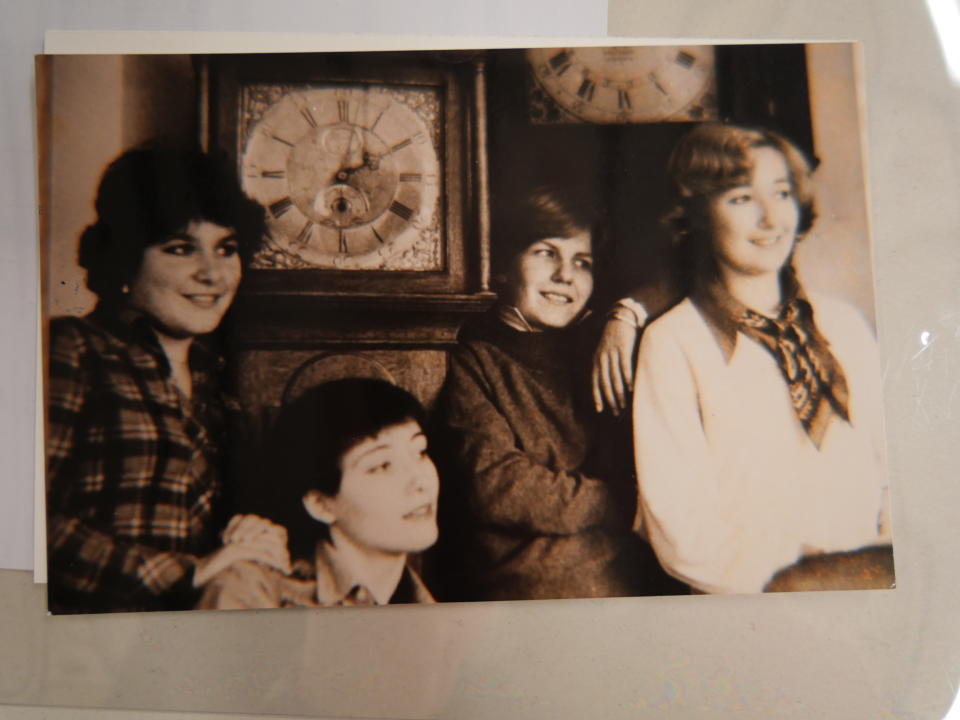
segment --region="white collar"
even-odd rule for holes
[[[501,304],[497,306],[498,308],[498,315],[500,320],[509,327],[519,332],[538,332],[527,320],[517,307],[509,305]]]
[[[379,565],[372,563],[356,545],[340,535],[338,543],[323,541],[318,543],[315,558],[317,578],[317,601],[323,605],[334,605],[342,602],[353,589],[359,585],[366,589],[378,605],[388,604],[398,586],[406,564],[406,555],[397,555],[397,562],[391,565]]]

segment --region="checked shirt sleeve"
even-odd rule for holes
[[[60,583],[69,590],[96,595],[103,594],[105,586],[113,588],[125,599],[115,598],[122,604],[127,600],[134,604],[143,594],[160,595],[189,580],[197,561],[195,557],[185,554],[159,551],[144,545],[127,542],[92,528],[74,517],[61,513],[56,513],[50,517],[48,543],[52,576],[50,582]]]
[[[110,403],[121,403],[120,399],[103,392],[97,393],[94,364],[103,360],[91,347],[90,340],[77,323],[54,325],[51,333],[50,358],[48,375],[47,476],[48,545],[51,597],[87,598],[91,606],[107,608],[135,606],[144,598],[164,594],[179,584],[189,587],[197,558],[189,554],[163,551],[116,535],[103,520],[119,492],[116,481],[106,470],[108,461],[96,438],[110,435],[111,427],[91,428],[90,405],[99,402],[102,417],[111,417]]]

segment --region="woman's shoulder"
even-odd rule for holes
[[[95,331],[94,325],[89,316],[85,316],[81,317],[77,316],[68,315],[54,317],[49,320],[51,337],[74,336],[81,336],[89,333]]]
[[[679,333],[684,333],[693,328],[704,325],[702,316],[691,299],[686,297],[648,325],[643,334],[645,340],[648,336],[656,337],[661,336],[667,336]]]
[[[52,356],[86,354],[91,348],[103,343],[103,330],[93,321],[89,317],[65,316],[52,318],[49,325],[50,351]]]
[[[102,366],[104,357],[109,353],[104,349],[108,346],[99,328],[87,318],[66,316],[51,319],[49,327],[49,342],[47,347],[48,361],[46,381],[48,385],[49,400],[52,405],[68,405],[74,403],[73,397],[78,393],[82,393]]]
[[[109,355],[115,354],[127,343],[108,327],[96,314],[96,312],[82,317],[72,316],[61,316],[50,319],[50,346],[52,354],[58,352]]]
[[[656,323],[675,323],[691,316],[697,314],[696,306],[691,299],[690,296],[686,296],[665,312],[658,316],[654,321],[650,323],[651,326]]]
[[[498,344],[495,337],[491,333],[482,318],[473,318],[465,323],[461,328],[457,338],[457,343],[451,349],[449,355],[451,362],[470,365],[484,362],[483,358],[498,353]]]
[[[724,349],[727,339],[706,317],[693,300],[687,297],[654,321],[643,331],[640,344],[640,356],[644,364],[663,365],[680,362],[698,366],[704,363],[719,366],[725,359]],[[729,339],[731,345],[735,343],[735,335]]]
[[[457,340],[460,345],[468,345],[475,342],[483,342],[496,338],[500,324],[496,314],[492,309],[479,315],[473,316],[464,322],[457,335]]]
[[[530,333],[522,333],[507,326],[500,318],[495,309],[470,319],[462,327],[458,334],[457,345],[453,352],[454,356],[462,359],[471,358],[479,362],[488,362],[497,361],[514,354],[512,350],[528,341]]]

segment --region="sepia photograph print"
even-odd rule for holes
[[[37,57],[46,406],[46,504],[49,611],[59,614],[875,589],[895,586],[862,134],[863,112],[856,44],[812,44],[565,47],[483,50],[221,55],[50,55]]]

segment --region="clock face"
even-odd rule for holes
[[[629,47],[537,48],[528,51],[528,58],[536,81],[547,97],[562,110],[559,120],[604,123],[707,120],[716,118],[715,60],[713,46],[634,46]]]
[[[441,171],[437,152],[441,123],[440,91],[430,86],[328,84],[305,87],[247,86],[243,92],[240,130],[242,183],[246,192],[266,208],[269,232],[267,247],[254,260],[253,267],[267,268],[282,267],[371,270],[434,270],[442,268],[442,237],[439,210]]]

